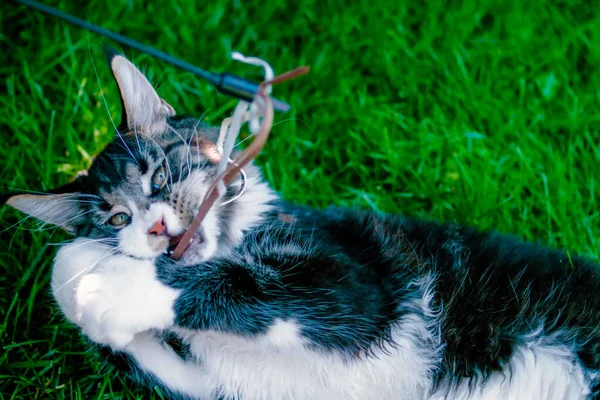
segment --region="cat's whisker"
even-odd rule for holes
[[[66,193],[62,194],[60,199],[57,199],[55,204],[59,204],[71,202],[79,203],[84,204],[99,204],[102,200],[101,196],[83,194],[81,193]],[[37,193],[31,193],[31,195],[47,195],[49,193],[39,192]],[[91,199],[86,199],[89,197]]]
[[[79,193],[75,194],[79,197],[90,197],[95,198],[101,200],[99,201],[103,200],[101,196],[93,194]]]
[[[186,161],[186,165],[188,170],[188,174],[191,174],[190,155],[190,148],[189,144],[185,139],[177,130],[172,127],[168,125],[167,126],[167,127],[170,131],[174,133],[181,139],[185,146],[186,150],[186,152],[184,152]],[[183,159],[184,155],[183,155],[179,158]]]
[[[246,138],[238,142],[238,143],[234,145],[234,148],[239,146],[246,141],[252,138],[253,136],[251,135]]]
[[[191,173],[191,142],[193,138],[191,134],[189,140],[186,141],[186,140],[177,130],[170,126],[170,130],[176,134],[181,140],[185,146],[184,147],[185,151],[184,152],[188,170],[189,173]],[[183,154],[182,157],[183,159]]]
[[[25,228],[21,228],[20,224],[21,226],[27,220],[33,217],[31,215],[27,215],[27,216],[23,218],[15,223],[11,225],[5,229],[0,231],[0,234],[5,232],[14,228],[16,228],[14,233],[13,236],[14,237],[19,230],[26,230]]]
[[[165,75],[164,72],[163,74],[155,84],[153,85],[156,91],[158,92],[160,88],[163,85],[160,82],[162,81]]]
[[[118,244],[119,240],[116,238],[101,238],[99,239],[89,239],[86,241],[91,242],[96,242],[100,243],[113,245],[114,244]],[[52,246],[59,246],[75,242],[78,239],[76,238],[72,239],[70,239],[55,243],[47,243],[47,245]]]
[[[200,152],[200,146],[195,146],[196,148],[196,150],[197,161],[198,163],[201,157]],[[197,140],[195,141],[198,142],[199,140],[199,135],[197,129],[194,129],[193,137]],[[191,144],[191,141],[190,142]]]
[[[97,242],[96,240],[92,239],[87,239],[85,240],[84,240],[79,243],[75,244],[68,248],[65,252],[66,253],[67,251],[70,252],[84,245]],[[54,262],[57,263],[64,259],[67,255],[67,254],[62,255],[64,256],[55,259]]]
[[[56,226],[51,224],[47,222],[39,221],[42,222],[40,226],[38,228],[34,229],[23,229],[25,230],[33,232],[40,232],[52,230],[57,228]],[[84,216],[93,212],[95,211],[91,210],[88,210],[73,217],[65,221],[65,223],[67,223],[78,219]],[[49,225],[51,225],[47,228],[45,227]]]
[[[43,195],[47,195],[49,193],[45,192],[37,191],[12,187],[7,187],[6,190],[11,191],[17,192],[17,196],[19,194]],[[80,193],[74,194],[76,193],[70,193],[66,195],[81,197],[85,197],[96,198],[100,200],[103,200],[100,196],[92,194]]]
[[[183,177],[183,173],[181,173],[181,171],[183,167],[182,162],[181,163],[182,158],[180,157],[179,171],[180,171],[178,178],[177,186],[180,188],[181,186],[181,182]],[[188,177],[191,176],[191,170],[188,174]]]
[[[54,291],[53,290],[53,295],[55,295],[66,286],[72,282],[79,277],[86,274],[90,272],[101,262],[120,251],[116,248],[110,251],[104,256],[98,260],[89,267],[77,273],[60,286]],[[57,262],[59,261],[55,261],[55,263]]]
[[[116,156],[111,159],[113,160],[120,160],[129,161],[129,158],[118,157]]]
[[[285,122],[292,121],[297,121],[302,123],[305,124],[306,127],[311,128],[311,127],[307,122],[302,119],[298,118],[289,118],[282,120],[272,124],[272,127],[274,127]]]
[[[53,225],[49,228],[46,229],[45,226],[50,225],[46,222],[35,220],[40,225],[36,228],[23,228],[22,226],[28,219],[33,219],[33,215],[27,215],[19,221],[3,230],[0,233],[3,233],[16,227],[13,237],[20,231],[37,232],[47,231],[57,228]],[[93,210],[88,210],[66,221],[66,222],[70,222],[83,216],[93,212]],[[60,204],[66,202],[70,202],[67,200],[61,200],[55,204]]]
[[[90,57],[91,62],[93,67],[100,92],[103,102],[112,125],[117,136],[118,136],[124,147],[131,156],[132,160],[134,160],[139,167],[139,163],[127,145],[114,121],[109,108],[104,94],[99,76],[93,58],[90,45],[89,38],[89,31],[88,34],[88,49]]]
[[[150,137],[147,137],[148,140],[154,142],[162,154],[164,159],[166,163],[169,174],[168,173],[171,188],[173,186],[172,175],[172,170],[168,159],[166,154],[162,148],[163,147],[159,145],[157,141]],[[167,190],[171,190],[168,183],[167,186]]]
[[[152,139],[152,138],[148,136],[144,139],[146,139],[144,142],[144,156],[147,157],[148,153],[149,155],[148,148],[149,144]],[[162,150],[161,146],[159,146],[157,145],[158,149],[159,147],[161,151]],[[155,143],[157,142],[153,140],[154,144]],[[164,155],[164,152],[163,153]]]
[[[183,176],[183,173],[181,172],[183,168],[182,168],[183,166],[182,161],[183,157],[179,157],[179,165],[178,172],[179,170],[178,177],[177,186],[178,186],[180,190],[181,188],[180,184]],[[172,175],[171,178],[172,180]],[[189,149],[188,150],[189,152]]]
[[[9,243],[9,248],[13,247],[12,246],[12,244],[15,239],[18,232],[23,230],[27,231],[27,229],[22,227],[22,226],[25,222],[30,216],[26,216],[28,217],[23,219],[22,220],[12,226],[17,226],[14,233],[13,234]],[[10,229],[10,226],[9,228],[6,229]]]
[[[191,145],[191,138],[195,138],[197,143],[199,143],[199,133],[198,128],[203,119],[204,114],[197,120],[193,130],[193,134],[190,139],[190,144],[188,145]],[[196,147],[197,156],[197,160],[199,161],[201,157],[200,152],[200,147],[199,145],[194,147]]]
[[[14,228],[14,232],[9,243],[9,246],[12,246],[12,242],[13,242],[18,232],[22,231],[29,232],[37,232],[55,230],[59,227],[51,226],[50,228],[44,229],[45,226],[50,224],[42,221],[35,220],[30,214],[19,221],[3,230],[0,233],[3,233]],[[28,219],[33,219],[36,224],[38,224],[36,228],[30,228],[22,227]]]
[[[138,150],[140,153],[145,155],[142,151],[139,141],[139,138],[137,133],[137,129],[138,128],[134,127],[134,137]]]
[[[81,204],[85,204],[96,205],[100,204],[100,201],[92,201],[80,200],[73,198],[64,198],[66,199],[55,200],[55,204],[57,205],[62,204],[74,203]]]

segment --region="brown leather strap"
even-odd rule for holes
[[[302,75],[307,74],[310,70],[310,66],[301,66],[292,70],[279,75],[268,81],[264,81],[259,85],[263,87],[267,85],[272,85],[280,83],[294,79]]]
[[[226,169],[215,179],[209,188],[205,197],[202,202],[198,213],[187,230],[182,237],[170,257],[175,260],[179,259],[193,238],[207,214],[218,198],[218,184],[221,180],[227,185],[238,175],[241,169],[252,161],[257,156],[264,146],[268,138],[273,122],[273,106],[270,97],[260,90],[257,96],[263,99],[265,107],[261,130],[252,142],[234,162],[230,163]]]

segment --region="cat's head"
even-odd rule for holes
[[[90,168],[70,183],[43,195],[21,194],[8,198],[8,204],[44,222],[59,226],[76,236],[93,238],[114,246],[124,253],[138,258],[152,258],[164,253],[177,236],[183,233],[191,223],[208,188],[216,175],[216,163],[219,157],[215,144],[218,134],[218,128],[207,127],[197,119],[176,117],[174,109],[159,97],[145,76],[124,57],[118,55],[109,60],[120,91],[123,107],[122,122],[114,139],[94,160]],[[240,240],[244,231],[258,223],[276,197],[263,181],[256,167],[250,166],[246,168],[246,189],[241,196],[228,204],[222,203],[238,193],[241,184],[240,180],[231,184],[226,193],[213,207],[205,219],[198,233],[180,259],[182,264],[193,264],[210,258],[218,251],[228,248]]]

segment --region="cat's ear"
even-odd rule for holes
[[[76,232],[78,226],[82,221],[82,215],[85,211],[81,207],[76,194],[45,194],[41,195],[23,194],[19,194],[8,197],[6,201],[7,204],[33,217],[46,223],[58,226],[72,234]]]
[[[174,109],[162,99],[158,95],[148,80],[131,62],[121,55],[112,55],[110,59],[110,64],[116,81],[119,88],[123,105],[124,114],[122,117],[122,128],[135,133],[150,135],[163,132],[166,128],[167,121],[167,117],[176,115]]]
[[[72,234],[76,232],[77,228],[83,221],[85,212],[80,201],[80,194],[76,191],[82,187],[81,178],[53,190],[47,194],[7,194],[0,196],[0,204],[5,203],[33,217],[46,223],[58,226]]]

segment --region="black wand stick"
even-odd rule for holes
[[[226,95],[250,102],[252,102],[259,89],[260,84],[229,73],[214,73],[202,69],[154,48],[136,41],[128,37],[116,33],[61,11],[55,8],[47,6],[31,0],[13,0],[16,2],[35,9],[44,13],[61,19],[80,27],[108,38],[123,45],[145,53],[190,72],[203,78],[216,87],[218,91]],[[274,109],[278,111],[285,112],[291,109],[289,105],[277,99],[271,99]]]

